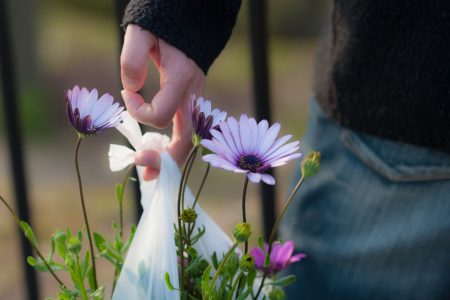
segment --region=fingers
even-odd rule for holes
[[[150,51],[156,44],[156,38],[148,31],[136,25],[131,24],[127,26],[120,61],[121,59],[121,73],[122,83],[125,89],[127,90],[136,92],[142,88],[146,77],[147,69],[147,62]]]
[[[159,168],[158,170],[152,169],[148,167],[144,170],[143,177],[143,179],[146,181],[150,181],[156,179],[159,175]]]
[[[168,145],[167,150],[173,159],[181,166],[185,161],[189,153],[193,146],[192,143],[192,131],[191,126],[186,126],[187,121],[181,120],[182,116],[178,112],[174,119],[174,125],[172,139],[170,144]]]
[[[138,121],[157,128],[163,128],[169,125],[179,107],[182,100],[184,98],[197,70],[201,71],[194,62],[178,49],[166,43],[162,40],[158,40],[159,54],[160,90],[155,95],[150,103],[146,102],[136,91],[125,88],[126,91],[122,93],[125,103],[130,114]]]
[[[154,150],[143,150],[145,151],[138,152],[135,158],[135,164],[139,166],[146,166],[145,170],[143,174],[143,179],[147,181],[155,179],[159,174],[160,168],[160,156],[158,152]]]
[[[192,94],[198,95],[202,95],[204,91],[205,77],[202,71],[198,70],[195,75],[189,87],[186,95],[184,101],[177,112],[173,120],[173,130],[172,139],[167,149],[167,150],[175,161],[181,166],[185,161],[192,147],[192,125],[191,114],[189,108],[189,100]]]
[[[127,90],[123,90],[121,93],[128,111],[133,118],[142,123],[158,128],[164,128],[168,126],[176,112],[186,90],[186,83],[178,84],[170,82],[161,87],[160,91],[156,94],[151,103],[146,102],[140,94]]]

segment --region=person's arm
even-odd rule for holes
[[[173,119],[172,141],[167,150],[178,163],[183,163],[191,146],[191,136],[188,100],[191,94],[201,95],[204,89],[205,81],[205,75],[213,62],[224,47],[232,32],[240,6],[241,0],[131,0],[126,10],[123,25],[126,29],[125,38],[121,56],[121,73],[124,90],[122,94],[129,113],[140,122],[159,128],[167,127]],[[147,63],[148,57],[152,59],[160,74],[160,89],[150,102],[146,102],[137,92],[141,89],[146,78]],[[144,176],[147,180],[155,178],[159,172],[159,155],[152,151],[143,151],[136,158],[136,164],[148,166]]]

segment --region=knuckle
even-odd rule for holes
[[[191,61],[189,59],[187,63],[182,65],[179,70],[181,77],[187,80],[191,80],[194,76],[195,72],[194,63]]]
[[[152,126],[153,126],[159,129],[163,129],[167,127],[170,123],[170,120],[167,120],[161,117],[156,115],[154,119],[152,121]]]

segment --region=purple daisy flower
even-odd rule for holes
[[[270,257],[270,265],[267,271],[270,275],[271,274],[284,270],[291,264],[297,262],[306,257],[306,254],[300,253],[293,255],[294,247],[293,241],[289,240],[282,244],[278,242],[273,243],[271,252]],[[264,243],[265,253],[261,248],[257,247],[251,249],[250,253],[255,260],[255,268],[262,271],[266,271],[264,267],[265,255],[268,251],[268,244]]]
[[[210,163],[215,167],[220,167],[224,169],[238,173],[246,173],[249,180],[255,183],[262,181],[271,185],[275,184],[275,179],[270,175],[266,173],[268,169],[286,164],[290,160],[301,157],[301,153],[296,152],[299,148],[299,141],[295,141],[287,144],[285,144],[293,135],[287,135],[276,139],[280,130],[280,124],[276,123],[270,127],[267,121],[263,119],[258,125],[254,118],[249,118],[245,115],[242,115],[239,121],[231,117],[225,122],[220,123],[220,131],[211,128],[212,140],[205,139],[201,141],[202,145],[214,153],[203,156],[203,160]]]
[[[210,129],[217,129],[220,122],[225,120],[227,116],[227,113],[216,108],[213,110],[211,110],[211,103],[209,100],[205,100],[201,97],[197,98],[194,94],[190,101],[190,108],[193,126],[194,132],[202,139],[211,139]]]
[[[77,85],[71,90],[66,91],[67,113],[71,124],[79,134],[85,135],[96,134],[108,128],[114,127],[121,123],[123,116],[124,107],[119,105],[119,103],[113,103],[114,99],[110,94],[106,93],[98,99],[98,93],[97,89],[94,89],[89,92],[84,86],[81,90]]]

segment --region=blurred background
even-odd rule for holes
[[[73,157],[76,136],[66,119],[64,91],[76,84],[98,89],[101,94],[109,92],[121,102],[120,93],[121,87],[119,74],[120,30],[114,0],[6,0],[6,13],[12,40],[14,70],[16,74],[21,132],[24,144],[25,169],[32,223],[44,253],[49,250],[49,238],[56,228],[80,228],[83,223],[77,188]],[[267,4],[270,89],[273,121],[281,122],[283,134],[292,133],[295,139],[300,139],[305,130],[309,98],[312,92],[312,75],[317,38],[330,0],[269,0]],[[253,98],[248,3],[244,0],[232,38],[209,72],[205,96],[217,106],[237,117],[242,113],[253,115],[255,102]],[[114,174],[109,171],[107,154],[110,143],[125,144],[117,130],[112,129],[98,136],[89,137],[82,146],[80,155],[81,167],[89,216],[94,231],[111,232],[111,222],[119,220],[114,188],[116,182],[122,181],[122,173]],[[239,207],[244,178],[224,171],[213,169],[199,204],[229,233],[236,222],[240,221]],[[18,233],[12,218],[2,205],[0,212],[0,299],[26,299],[26,289]],[[0,194],[15,206],[11,160],[5,133],[5,110],[0,107]],[[261,211],[258,185],[251,184],[249,192],[248,217],[255,228],[255,238],[261,231]],[[297,163],[276,170],[278,204],[284,202]],[[49,274],[39,274],[38,279],[42,298],[56,296],[57,288]],[[149,75],[143,94],[149,99],[157,91],[159,79],[153,66],[149,64]],[[127,227],[136,220],[132,189],[128,189],[125,204]],[[101,282],[111,282],[112,273],[108,265],[102,262],[100,266]],[[198,162],[190,185],[195,190],[205,166]]]

